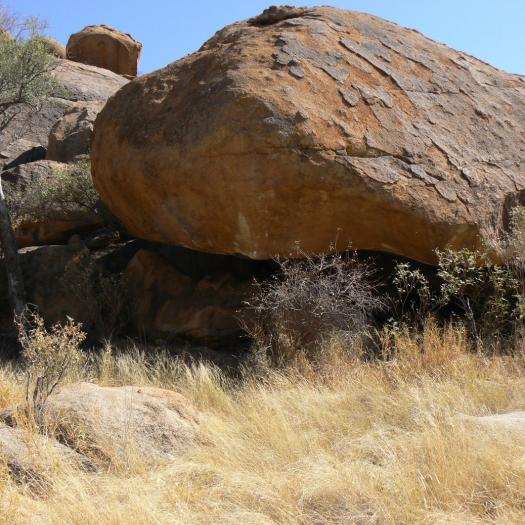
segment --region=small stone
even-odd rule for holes
[[[339,92],[343,99],[345,103],[352,107],[356,106],[360,100],[360,96],[358,92],[352,89],[350,90],[345,90],[341,88],[340,87]]]
[[[299,79],[303,79],[305,76],[304,72],[300,67],[296,66],[291,66],[289,69],[290,74],[296,78]]]
[[[303,121],[305,121],[309,119],[309,116],[307,112],[303,109],[302,109],[298,111],[297,112],[295,116],[296,120],[300,122]]]
[[[443,181],[439,181],[435,186],[436,190],[440,193],[440,195],[450,202],[454,202],[457,200],[457,196],[456,191],[452,188],[451,188],[449,184]]]

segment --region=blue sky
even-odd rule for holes
[[[48,33],[65,44],[70,34],[90,24],[108,24],[130,34],[145,45],[139,70],[143,73],[157,69],[195,50],[217,30],[229,23],[256,15],[269,5],[279,3],[278,0],[194,0],[190,1],[168,0],[91,0],[83,2],[73,2],[69,0],[4,0],[5,5],[22,15],[35,15],[46,20],[49,26]],[[320,1],[334,6],[366,12],[389,19],[404,26],[414,28],[435,39],[455,48],[476,56],[499,68],[516,73],[525,74],[525,0],[324,0]],[[299,0],[295,5],[320,5]],[[280,2],[290,4],[291,0]]]

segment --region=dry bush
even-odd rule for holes
[[[26,107],[35,112],[40,109],[42,101],[48,98],[58,84],[51,74],[56,65],[54,57],[49,54],[44,43],[36,37],[43,28],[43,24],[35,18],[19,19],[8,10],[0,3],[0,32],[2,36],[0,40],[0,131],[21,114]]]
[[[331,256],[312,257],[304,254],[301,260],[280,259],[276,261],[279,268],[274,276],[264,282],[257,282],[253,296],[246,304],[248,313],[245,323],[247,330],[254,339],[256,352],[269,358],[271,364],[277,366],[292,362],[301,357],[314,357],[323,340],[336,336],[349,344],[360,337],[370,326],[370,322],[374,315],[384,307],[374,279],[374,270],[370,263],[359,262],[354,254],[340,253]]]
[[[77,366],[81,359],[80,347],[86,336],[81,330],[81,326],[70,319],[64,325],[56,324],[48,330],[42,318],[35,313],[28,313],[24,318],[20,318],[17,322],[20,342],[22,346],[22,356],[25,369],[25,392],[27,412],[33,417],[39,426],[43,426],[43,412],[47,399],[60,385],[67,377],[68,373]]]
[[[4,1],[0,1],[0,33],[7,33],[11,35],[11,38],[24,39],[28,39],[39,34],[46,29],[47,25],[45,21],[33,16],[23,17],[19,16],[6,6]]]

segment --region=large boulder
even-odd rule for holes
[[[96,120],[92,146],[93,178],[103,200],[132,233],[143,238],[209,252],[242,254],[259,260],[290,252],[298,242],[306,253],[326,252],[329,248],[381,250],[434,264],[436,248],[477,248],[492,237],[502,222],[505,205],[525,189],[525,78],[507,73],[400,26],[369,15],[332,8],[282,8],[272,8],[259,17],[224,28],[194,53],[158,71],[136,79],[111,98]]]
[[[94,122],[97,115],[104,105],[105,101],[93,101],[89,102],[78,103],[70,110],[66,112],[62,118],[57,121],[51,130],[48,142],[47,155],[47,159],[62,162],[70,162],[81,156],[89,154]]]
[[[75,33],[69,38],[66,49],[68,59],[79,62],[107,69],[119,74],[132,77],[137,75],[138,62],[142,48],[142,44],[134,39],[128,34],[123,33],[112,27],[105,25],[94,25],[86,27],[79,32]]]
[[[169,460],[182,452],[193,443],[196,436],[198,420],[198,412],[188,400],[178,393],[160,388],[128,386],[118,387],[104,387],[89,383],[79,383],[66,386],[47,400],[44,416],[48,424],[72,447],[96,458],[107,458],[115,461],[124,460],[134,454],[145,462],[153,462]]]

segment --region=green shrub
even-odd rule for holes
[[[53,91],[57,87],[57,83],[51,74],[56,65],[56,60],[49,52],[48,46],[42,39],[36,38],[33,33],[25,39],[22,32],[22,36],[0,38],[0,130],[3,129],[27,107],[34,111],[38,111],[42,103]]]
[[[525,208],[517,206],[512,212],[510,229],[500,240],[499,253],[502,259],[496,263],[491,260],[487,254],[464,249],[459,251],[446,250],[437,252],[439,264],[437,274],[441,282],[439,290],[432,292],[428,278],[408,263],[398,264],[393,281],[396,292],[392,302],[394,314],[392,322],[401,322],[404,326],[419,327],[427,316],[446,311],[454,317],[465,322],[472,340],[478,343],[500,346],[507,341],[514,342],[524,334],[525,320]]]
[[[25,221],[35,222],[53,218],[62,218],[72,214],[81,212],[90,213],[105,213],[99,204],[99,197],[92,181],[89,161],[79,161],[79,162],[67,165],[53,172],[52,176],[35,178],[23,191],[10,196],[8,204],[13,217],[13,221],[15,225]]]

